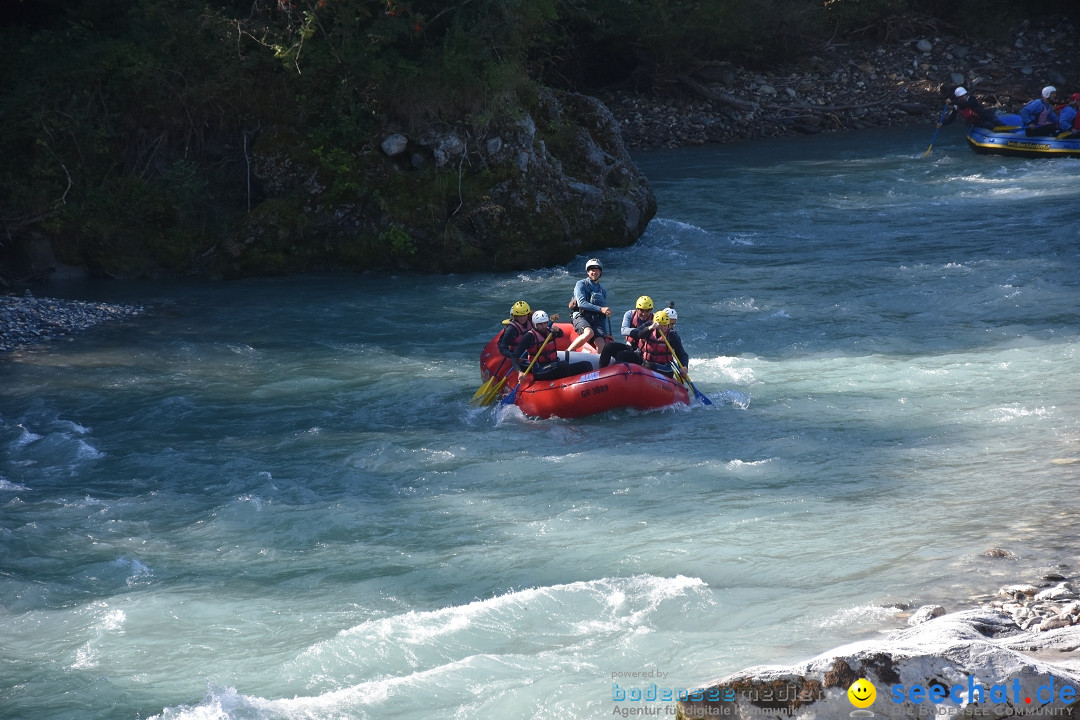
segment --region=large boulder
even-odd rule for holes
[[[287,127],[267,130],[253,148],[251,167],[261,198],[235,232],[221,244],[217,258],[226,274],[288,272],[316,267],[376,268],[389,267],[435,272],[501,271],[564,264],[580,253],[634,244],[656,212],[656,199],[647,181],[630,158],[611,112],[595,98],[543,89],[526,102],[505,107],[499,116],[453,124],[443,122],[412,130],[388,121],[383,132],[362,149],[312,149]]]

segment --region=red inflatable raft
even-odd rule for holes
[[[570,323],[555,323],[565,334],[555,340],[561,358],[573,362],[589,359],[594,369],[583,374],[555,380],[535,380],[529,375],[518,389],[513,402],[527,415],[543,418],[553,417],[576,418],[622,408],[645,410],[665,407],[676,403],[689,404],[689,393],[686,387],[670,377],[638,365],[616,363],[604,368],[598,368],[599,355],[594,352],[571,352],[566,356],[566,348],[577,335]],[[483,349],[480,356],[481,377],[485,382],[494,376],[500,378],[506,373],[509,364],[498,350],[499,332]],[[507,393],[518,384],[518,372],[512,369],[503,390]]]

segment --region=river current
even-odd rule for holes
[[[643,237],[631,248],[599,251],[610,301],[622,313],[642,293],[676,305],[693,381],[714,404],[546,422],[468,403],[480,383],[477,355],[516,299],[562,314],[585,260],[518,273],[425,277],[385,274],[260,279],[214,284],[89,282],[41,287],[35,294],[145,305],[140,318],[0,359],[0,717],[23,719],[554,718],[611,718],[619,691],[650,687],[693,688],[750,665],[792,662],[903,625],[897,614],[931,601],[955,610],[1005,584],[1078,569],[1080,454],[1080,162],[980,157],[965,147],[959,127],[944,128],[928,158],[929,126],[670,151],[636,157],[656,191],[660,210]]]

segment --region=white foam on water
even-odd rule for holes
[[[12,482],[6,479],[4,476],[0,475],[0,491],[5,491],[12,492],[29,490],[28,486],[21,484]]]
[[[892,611],[921,601],[943,604],[1035,577],[1072,557],[1080,532],[1074,511],[1080,438],[1075,241],[1059,231],[1077,177],[1047,163],[989,162],[942,146],[932,162],[913,161],[852,138],[821,137],[803,145],[759,144],[715,159],[708,150],[643,157],[665,213],[636,245],[603,252],[611,305],[627,309],[639,294],[677,302],[695,384],[715,406],[561,421],[530,421],[515,408],[473,408],[478,351],[515,299],[562,310],[584,259],[524,272],[416,278],[403,274],[254,280],[237,284],[131,289],[163,296],[174,311],[155,318],[155,333],[114,337],[115,347],[88,355],[62,345],[9,368],[14,382],[0,384],[0,464],[3,618],[12,642],[0,643],[0,684],[16,690],[25,720],[55,718],[55,687],[75,688],[79,701],[126,718],[346,718],[609,717],[612,671],[658,665],[683,687],[760,663],[792,663],[862,636],[904,625]],[[984,188],[1025,186],[1038,196],[1005,203]],[[373,328],[368,309],[393,306],[395,323]],[[1007,548],[1017,559],[985,558],[987,547]],[[790,163],[799,153],[823,159]]]

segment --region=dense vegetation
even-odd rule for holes
[[[481,124],[526,102],[538,85],[585,91],[612,84],[659,85],[691,63],[717,59],[758,66],[782,64],[827,42],[900,39],[930,22],[980,34],[999,32],[1019,19],[1047,13],[1076,14],[1075,0],[422,0],[219,0],[211,5],[154,0],[22,0],[0,17],[3,41],[0,153],[0,277],[20,263],[28,236],[50,236],[62,260],[112,274],[186,273],[237,227],[264,191],[250,181],[249,148],[269,128],[288,128],[336,198],[364,197],[385,206],[388,201],[355,160],[355,149],[371,145],[375,134],[389,123],[412,130],[441,121]],[[371,267],[410,250],[407,240],[389,226],[367,238],[354,266]]]

